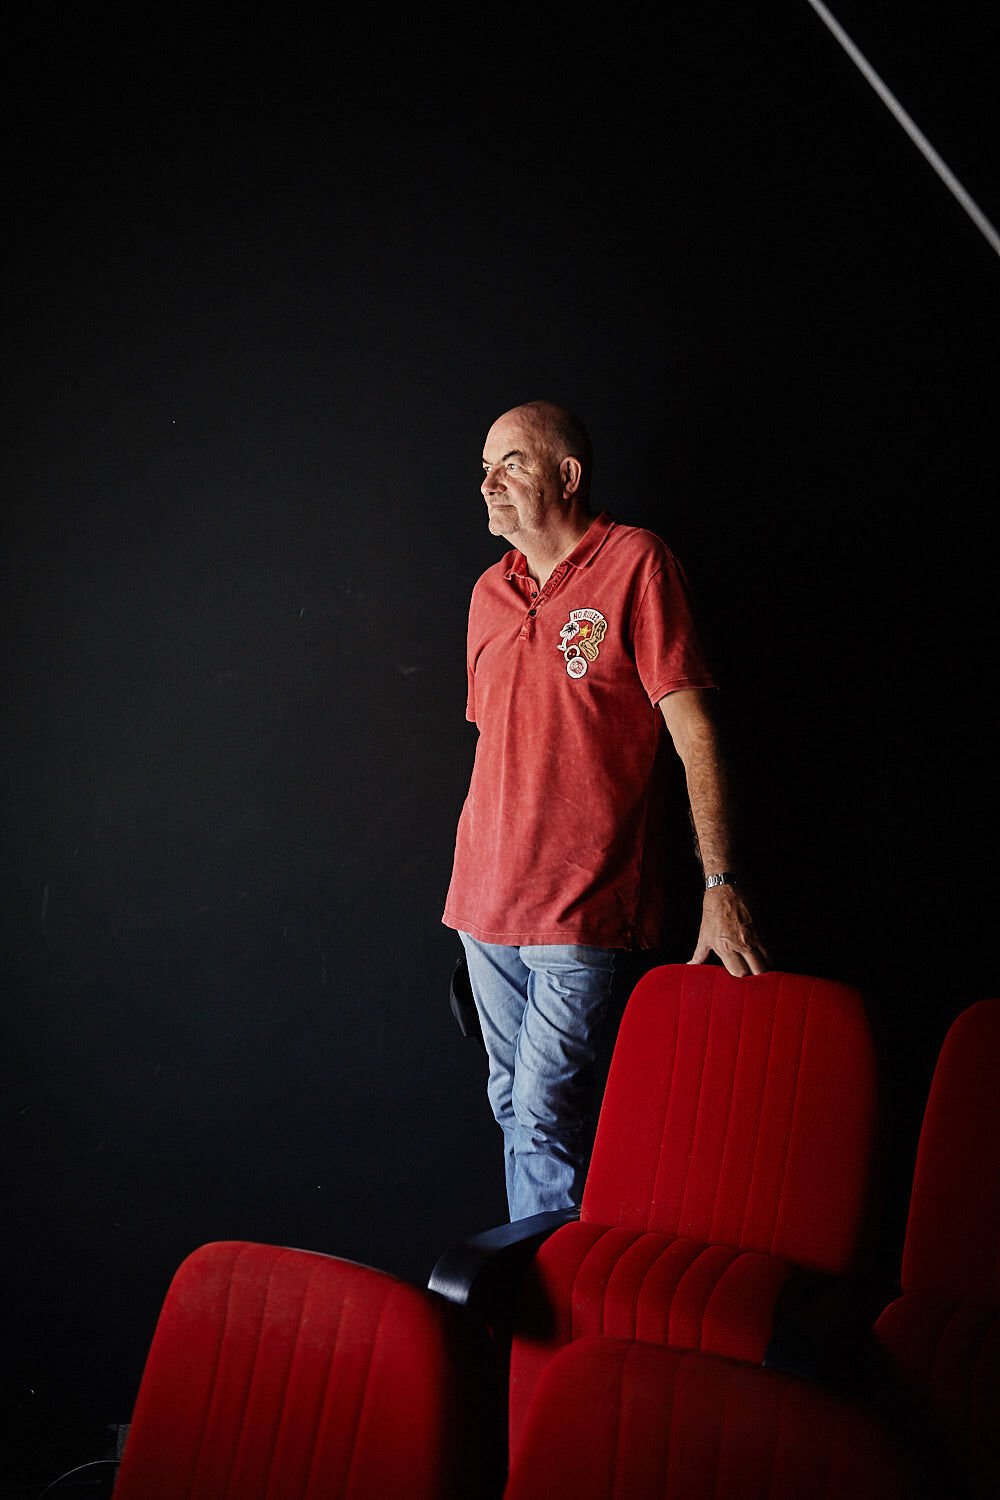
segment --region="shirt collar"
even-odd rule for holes
[[[616,524],[605,510],[595,518],[565,562],[574,567],[581,568],[588,566],[603,545],[607,537]],[[527,571],[527,562],[525,556],[515,548],[511,555],[511,564],[505,575],[509,579],[526,576]]]

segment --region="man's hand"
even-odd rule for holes
[[[756,933],[752,917],[738,886],[722,885],[705,892],[701,925],[695,951],[689,963],[695,964],[706,963],[712,951],[719,957],[729,973],[737,977],[763,973],[770,967],[769,957]]]

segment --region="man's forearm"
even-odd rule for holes
[[[728,776],[714,726],[710,726],[708,731],[692,738],[686,747],[686,755],[683,760],[691,818],[697,849],[705,876],[731,871],[736,867],[734,815]]]
[[[691,814],[698,850],[705,877],[734,872],[736,861],[732,796],[717,728],[703,693],[693,691],[670,694],[659,706],[684,767]],[[741,886],[722,883],[704,892],[702,922],[692,962],[704,962],[714,951],[733,974],[760,973],[770,965],[767,955],[757,935]]]

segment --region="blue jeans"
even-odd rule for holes
[[[580,1203],[588,1161],[593,1100],[593,1070],[598,1036],[610,993],[614,964],[614,950],[582,945],[505,946],[482,943],[461,932],[469,973],[489,1058],[488,1098],[504,1136],[506,1187],[511,1220]]]

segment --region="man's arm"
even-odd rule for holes
[[[658,702],[676,750],[684,766],[689,801],[702,864],[706,876],[733,870],[731,811],[725,767],[720,748],[717,728],[708,704],[708,692],[697,688],[672,692]],[[739,886],[725,884],[705,892],[700,932],[691,963],[704,963],[714,950],[730,973],[739,976],[764,972],[769,966],[769,958],[755,931],[753,920]]]

